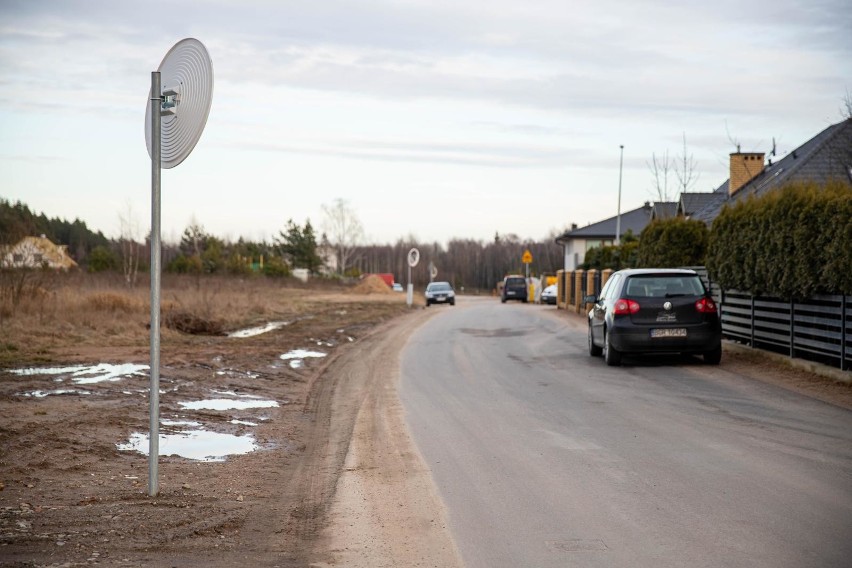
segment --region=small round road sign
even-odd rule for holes
[[[412,248],[408,254],[408,265],[411,267],[415,267],[418,263],[420,258],[420,254],[418,248]]]

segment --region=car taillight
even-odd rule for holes
[[[624,315],[633,314],[637,313],[640,309],[639,305],[636,301],[628,299],[620,299],[615,302],[613,314],[618,315]]]
[[[717,313],[717,306],[713,300],[705,297],[706,298],[702,298],[695,303],[696,310],[700,313]]]

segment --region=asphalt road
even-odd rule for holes
[[[852,412],[738,375],[729,368],[704,366],[698,358],[666,357],[625,362],[624,368],[610,368],[587,352],[584,323],[550,307],[501,303],[492,299],[460,299],[455,307],[439,306],[428,309],[444,311],[414,333],[402,354],[400,392],[407,423],[446,506],[453,536],[468,568],[596,566],[663,567],[852,567]]]

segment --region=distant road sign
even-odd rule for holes
[[[415,267],[419,263],[420,255],[418,248],[412,248],[408,254],[408,265],[411,267]]]
[[[530,264],[533,260],[532,254],[529,250],[525,250],[522,257],[522,262],[525,264]]]

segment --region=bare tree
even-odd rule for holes
[[[845,95],[842,99],[843,104],[840,110],[841,115],[844,119],[848,119],[852,118],[852,94],[847,88]]]
[[[119,214],[120,230],[120,244],[122,259],[122,267],[126,285],[129,287],[135,287],[137,279],[141,246],[137,239],[139,235],[139,224],[135,216],[129,199],[123,212]]]
[[[651,172],[653,179],[653,191],[658,202],[670,202],[669,183],[670,176],[675,165],[670,157],[668,148],[662,157],[658,158],[656,153],[652,153],[652,161],[647,164]]]
[[[356,259],[358,248],[364,237],[364,229],[354,210],[345,200],[339,198],[329,205],[323,205],[322,209],[325,216],[323,223],[323,231],[334,248],[337,256],[337,267],[340,274],[345,274],[346,270]]]
[[[682,193],[689,191],[694,186],[698,179],[699,175],[696,171],[697,167],[697,163],[692,154],[687,152],[687,147],[685,133],[683,133],[683,151],[682,155],[678,156],[675,172],[679,183],[679,192]]]
[[[694,186],[698,179],[697,162],[687,148],[686,137],[683,133],[683,153],[673,158],[669,154],[668,148],[660,158],[653,152],[651,162],[647,163],[653,178],[653,191],[658,202],[670,202],[678,200],[680,193],[687,192]],[[676,178],[677,182],[675,185],[672,177]],[[670,189],[670,184],[676,187]]]

